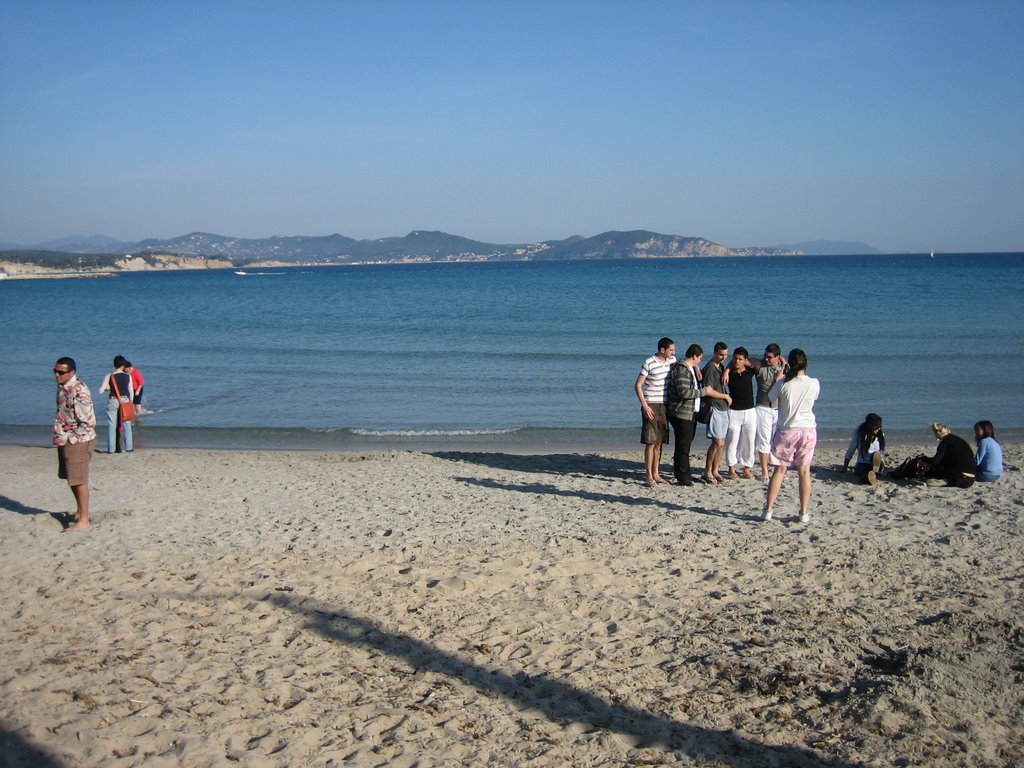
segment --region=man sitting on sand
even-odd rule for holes
[[[666,411],[668,399],[669,377],[672,367],[676,364],[675,344],[670,338],[664,337],[658,341],[658,353],[645,360],[635,384],[635,392],[641,404],[642,414],[642,441],[645,445],[645,462],[646,480],[648,487],[669,482],[660,476],[662,445],[669,442],[668,424]]]
[[[56,412],[53,441],[58,453],[58,478],[66,480],[76,500],[77,508],[74,522],[66,528],[70,531],[82,530],[90,527],[88,478],[90,462],[96,439],[96,424],[91,392],[85,383],[78,379],[75,361],[69,357],[61,357],[55,364],[53,371],[57,385]]]

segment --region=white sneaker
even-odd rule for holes
[[[808,523],[810,519],[810,515],[809,514],[805,512],[800,515],[799,522],[802,523]]]
[[[770,521],[773,515],[773,511],[766,507],[762,510],[761,519],[763,521]]]

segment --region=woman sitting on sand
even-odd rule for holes
[[[947,487],[969,488],[974,484],[976,477],[976,463],[974,453],[966,441],[952,433],[946,425],[936,422],[930,425],[939,442],[935,456],[931,457],[921,456],[907,460],[889,475],[895,479],[945,479]]]
[[[851,459],[856,454],[857,458],[854,468],[854,473],[863,482],[872,485],[877,484],[877,479],[883,465],[883,453],[885,446],[885,438],[882,428],[882,419],[878,414],[869,413],[862,424],[855,431],[845,455],[843,467],[844,471],[848,470]]]
[[[995,439],[993,424],[987,420],[978,422],[974,425],[975,437],[978,448],[976,456],[977,472],[977,481],[982,482],[993,482],[999,479],[1003,470],[1002,447]]]

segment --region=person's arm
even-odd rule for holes
[[[111,374],[107,374],[102,383],[99,389],[99,393],[107,392],[110,388],[110,378]]]
[[[673,369],[670,386],[671,390],[671,399],[677,401],[693,400],[704,394],[704,388],[694,387],[690,368],[682,363],[678,363]]]
[[[854,432],[854,433],[844,457],[843,470],[844,471],[848,470],[850,462],[854,454],[858,451],[860,439],[859,429]]]
[[[988,452],[988,440],[983,438],[978,445],[976,456],[976,464],[979,470],[982,470],[983,462],[986,460]]]
[[[641,404],[643,414],[646,419],[650,421],[654,419],[654,413],[647,402],[643,392],[642,387],[647,377],[643,372],[638,377],[635,384],[635,392]]]
[[[732,401],[731,395],[726,393],[720,392],[709,386],[701,389],[702,395],[714,399],[718,399],[725,400],[731,407]]]
[[[776,374],[776,380],[768,392],[769,401],[774,404],[778,399],[780,395],[782,386],[787,374],[781,368]]]
[[[96,424],[94,408],[91,397],[84,390],[75,393],[72,407],[75,420],[75,424],[70,431],[77,436],[80,437],[90,429],[95,429]]]

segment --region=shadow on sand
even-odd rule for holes
[[[551,484],[539,483],[508,483],[489,479],[455,476],[455,480],[464,483],[492,489],[536,495],[548,495],[583,499],[591,501],[641,506],[651,506],[673,512],[694,513],[717,517],[728,518],[744,521],[760,521],[759,514],[742,514],[655,498],[654,496],[640,497],[580,490],[561,489]]]
[[[457,680],[486,694],[504,697],[515,706],[540,713],[550,721],[564,726],[573,723],[632,737],[638,748],[649,747],[674,751],[693,758],[709,758],[724,765],[743,766],[777,765],[810,767],[852,768],[852,763],[819,755],[802,747],[765,745],[740,736],[733,731],[696,726],[624,704],[613,703],[546,673],[531,674],[521,671],[513,674],[475,664],[408,634],[390,632],[371,620],[336,610],[321,602],[293,594],[269,594],[264,600],[306,618],[306,627],[330,641],[375,650],[403,660],[417,669]]]
[[[63,764],[54,757],[26,740],[18,732],[9,730],[7,724],[0,724],[0,768],[63,768]]]
[[[521,455],[501,453],[450,452],[431,452],[434,457],[446,460],[476,464],[492,468],[529,473],[540,473],[624,480],[635,480],[640,484],[644,478],[643,460],[633,461],[613,458],[592,454],[549,454]]]
[[[23,515],[54,514],[47,510],[29,506],[21,502],[0,494],[0,508]]]

